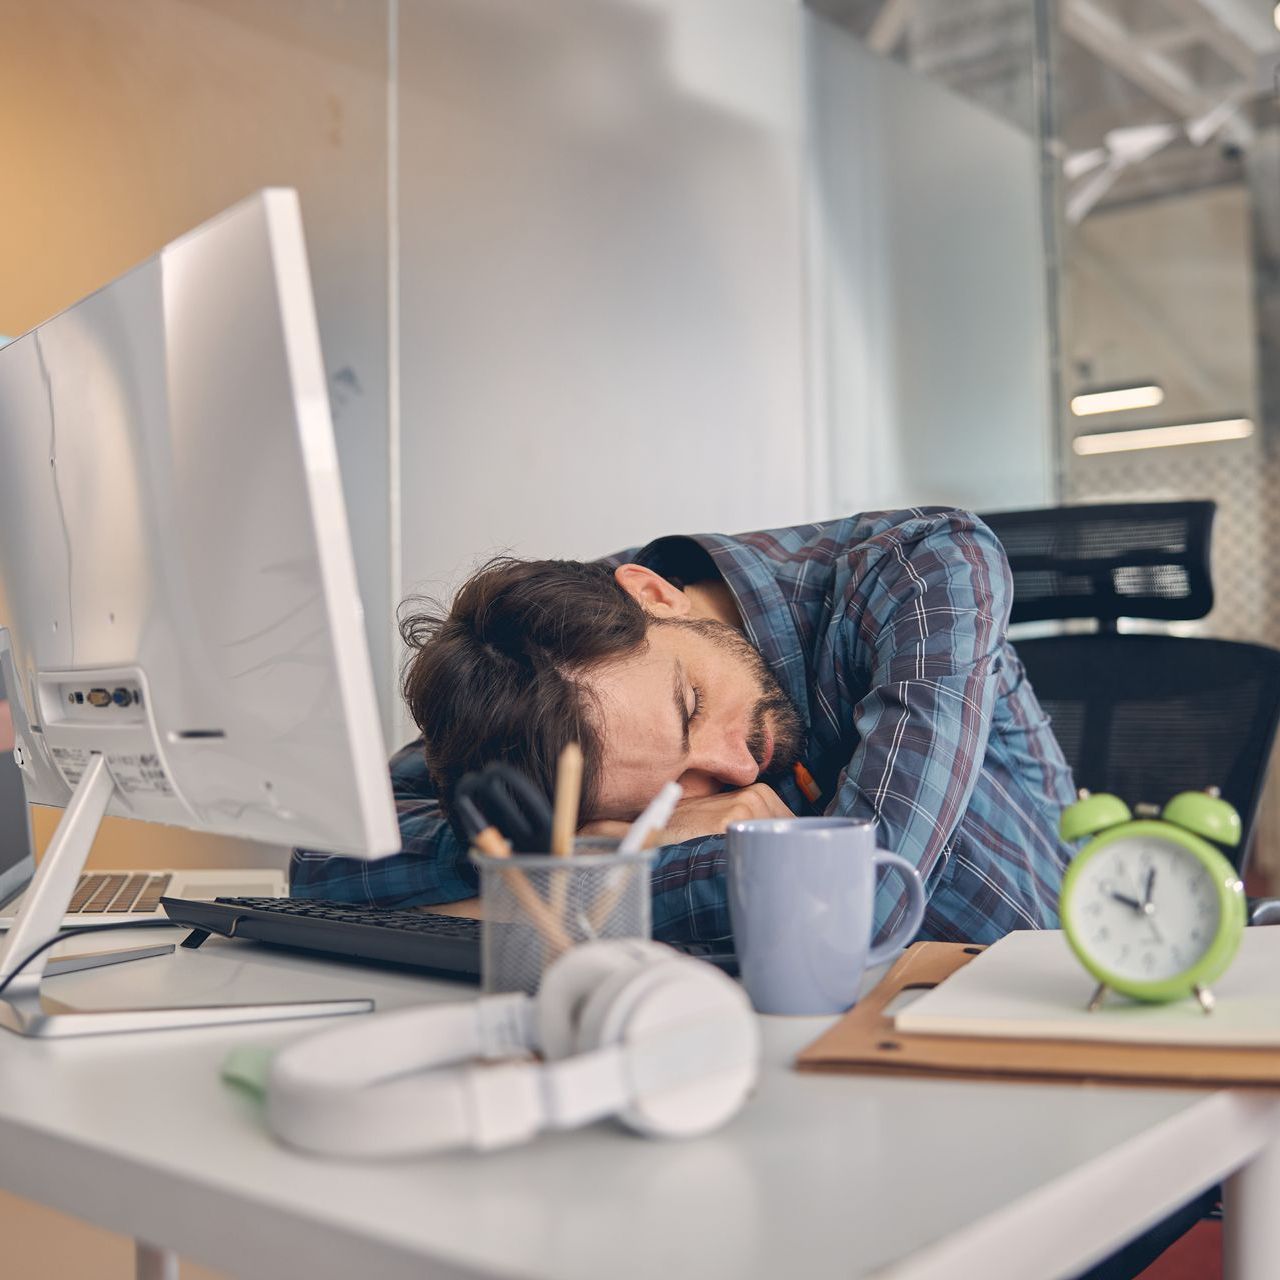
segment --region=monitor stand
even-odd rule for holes
[[[41,982],[48,958],[48,952],[39,955],[9,982],[0,998],[0,1028],[33,1038],[58,1038],[107,1033],[196,1027],[365,1012],[374,1008],[372,999],[359,999],[247,1005],[223,1005],[144,1009],[73,1010],[41,995]],[[52,840],[35,873],[7,935],[7,943],[0,955],[0,983],[9,978],[24,957],[59,932],[88,853],[116,786],[103,756],[95,753],[76,786]],[[20,715],[21,699],[13,698],[15,714]]]

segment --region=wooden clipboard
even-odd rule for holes
[[[909,947],[874,990],[831,1028],[800,1053],[795,1064],[800,1070],[1013,1080],[1133,1083],[1215,1087],[1230,1086],[1280,1087],[1280,1049],[1118,1044],[1102,1042],[1000,1039],[944,1035],[899,1034],[885,1010],[902,990],[934,987],[982,952],[981,946],[928,942]]]

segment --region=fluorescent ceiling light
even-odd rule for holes
[[[1082,435],[1075,438],[1073,448],[1076,454],[1081,456],[1142,449],[1218,442],[1248,438],[1255,428],[1251,419],[1234,419],[1146,428]]]
[[[1280,3],[1278,3],[1273,13],[1273,20],[1276,27],[1280,30]]]
[[[1079,394],[1071,399],[1071,409],[1074,415],[1079,416],[1118,412],[1159,406],[1164,401],[1164,392],[1160,386],[1152,384],[1139,385]]]

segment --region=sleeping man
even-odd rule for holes
[[[879,844],[909,859],[920,871],[929,900],[920,938],[990,942],[1013,929],[1056,927],[1058,886],[1070,851],[1057,837],[1058,813],[1074,799],[1069,769],[1006,634],[1012,591],[1008,566],[998,540],[976,516],[952,509],[918,508],[740,535],[670,536],[600,562],[494,560],[465,583],[450,608],[408,616],[401,627],[412,650],[403,689],[422,737],[396,754],[391,766],[403,840],[402,853],[375,863],[296,851],[290,872],[293,895],[392,906],[447,902],[475,895],[477,883],[464,840],[451,821],[454,787],[464,774],[496,759],[513,764],[550,794],[555,761],[566,742],[578,741],[585,755],[582,813],[588,834],[619,834],[668,779],[685,788],[652,871],[654,937],[670,941],[720,941],[730,936],[724,870],[725,824],[744,818],[826,813],[876,819]],[[885,881],[876,902],[877,928],[890,927],[904,906],[896,880]]]

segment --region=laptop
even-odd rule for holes
[[[63,918],[63,928],[113,922],[164,920],[166,915],[159,902],[162,895],[209,901],[222,896],[286,897],[288,883],[284,871],[232,868],[220,870],[130,870],[91,871],[82,873],[67,914]],[[34,869],[30,814],[19,770],[10,752],[0,750],[0,931],[9,928]]]

